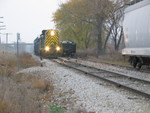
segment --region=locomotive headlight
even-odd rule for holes
[[[56,47],[56,50],[59,51],[60,51],[60,47]]]
[[[53,31],[51,31],[51,35],[54,36],[55,34],[55,32]]]
[[[45,51],[49,51],[50,49],[47,45],[45,48]]]

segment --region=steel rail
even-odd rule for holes
[[[99,72],[100,70],[103,71],[108,72],[113,74],[120,75],[124,77],[128,77],[126,78],[140,81],[147,83],[150,83],[150,81],[136,77],[133,77],[127,74],[122,73],[118,72],[105,69],[99,68],[94,67],[86,65],[79,63],[74,62],[66,59],[62,58],[59,57],[60,60],[64,60],[64,61],[76,64],[81,65],[85,67],[86,67],[98,70]]]
[[[128,86],[119,82],[112,80],[109,79],[98,75],[96,74],[91,73],[83,70],[79,68],[76,67],[78,66],[73,66],[73,63],[75,65],[76,65],[89,68],[96,69],[100,71],[102,71],[98,73],[104,72],[116,74],[120,76],[128,78],[129,80],[133,79],[138,81],[145,82],[149,84],[150,84],[150,81],[143,80],[138,78],[137,80],[135,77],[131,77],[131,78],[127,76],[124,75],[126,74],[121,75],[119,75],[123,73],[120,73],[112,71],[108,70],[110,71],[103,69],[96,68],[94,67],[88,66],[81,64],[77,64],[79,63],[72,62],[68,60],[61,59],[59,58],[60,59],[55,60],[57,59],[53,60],[54,61],[60,64],[65,66],[79,71],[89,75],[95,76],[101,79],[102,80],[103,80],[116,85],[119,86],[124,87],[126,89],[136,92],[136,93],[144,96],[150,98],[150,94],[148,91],[148,93],[134,88],[130,86]],[[68,62],[72,63],[72,64],[72,65],[67,64],[66,62]]]

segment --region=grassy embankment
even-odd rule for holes
[[[23,74],[17,74],[17,63],[16,56],[13,54],[9,54],[5,55],[1,54],[0,57],[0,113],[39,113],[41,112],[41,108],[40,99],[45,97],[40,96],[42,95],[49,90],[51,94],[53,91],[53,86],[50,82],[42,80],[39,78],[33,75],[29,75],[27,76]],[[39,62],[34,60],[31,55],[26,53],[22,53],[21,55],[20,53],[20,69],[23,69],[28,68],[34,66],[39,66],[40,64]],[[6,66],[7,63],[7,68]]]

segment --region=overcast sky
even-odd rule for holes
[[[0,27],[2,25],[6,25],[6,30],[1,30],[0,32],[4,33],[8,32],[13,34],[9,36],[9,42],[13,42],[16,41],[16,34],[17,32],[21,34],[21,41],[23,42],[27,42],[32,43],[35,38],[40,34],[43,29],[52,29],[56,27],[52,21],[52,16],[55,11],[59,8],[59,4],[63,2],[65,2],[68,0],[0,0],[0,17],[5,17],[2,19],[0,18],[0,21],[2,21],[5,23],[0,23]],[[3,35],[1,35],[3,43],[4,41],[5,43],[5,36]]]

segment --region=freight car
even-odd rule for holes
[[[131,4],[130,6],[126,8],[125,12],[125,16],[123,24],[124,33],[125,41],[125,45],[126,47],[122,50],[122,54],[125,56],[129,56],[130,58],[129,60],[130,62],[133,66],[135,68],[137,67],[139,70],[142,66],[143,65],[149,65],[150,63],[150,0],[138,0],[140,2],[131,2],[136,4]]]
[[[62,56],[74,56],[76,52],[76,44],[74,42],[67,40],[66,41],[62,41],[61,46],[62,44],[63,51]]]
[[[53,57],[55,58],[59,56],[71,56],[75,54],[76,52],[76,44],[71,41],[62,41],[60,44],[59,41],[58,31],[56,30],[43,30],[41,35],[34,40],[34,50],[35,54],[40,56],[42,57],[53,58]]]
[[[40,49],[39,49],[41,45],[40,40],[41,40],[40,37],[37,37],[34,41],[34,51],[35,55],[40,55]]]

